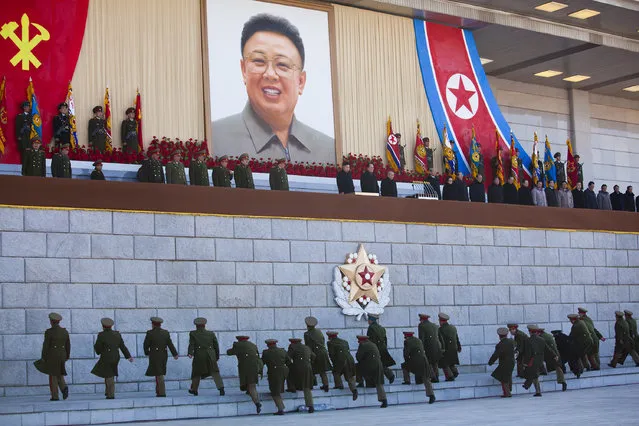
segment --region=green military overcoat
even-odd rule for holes
[[[263,366],[257,346],[253,343],[248,341],[238,341],[233,343],[233,347],[227,350],[227,355],[236,355],[238,362],[238,374],[241,388],[249,384],[258,384],[258,375],[262,373]]]
[[[52,159],[51,168],[51,172],[53,177],[62,178],[72,178],[72,169],[70,159],[67,155],[64,155],[60,153],[56,153]]]
[[[277,166],[272,167],[269,173],[269,181],[271,190],[276,190],[289,191],[289,185],[287,173],[285,169],[282,169]]]
[[[517,330],[517,331],[514,337],[515,346],[517,353],[517,360],[522,360],[524,354],[526,350],[526,347],[529,342],[529,336],[521,330]]]
[[[315,355],[313,363],[313,373],[316,374],[331,370],[332,369],[325,342],[324,336],[320,330],[316,328],[312,328],[304,333],[304,342],[311,350]]]
[[[545,355],[545,361],[547,370],[550,371],[555,370],[557,366],[557,362],[555,359],[559,360],[559,354],[557,346],[555,341],[554,336],[544,331],[541,335],[542,339],[545,341],[547,348]]]
[[[292,362],[289,373],[289,381],[294,385],[296,390],[310,389],[313,387],[314,379],[313,367],[312,367],[315,355],[308,346],[305,345],[301,343],[291,343],[288,348],[287,352]]]
[[[210,183],[207,166],[205,162],[201,162],[197,160],[193,160],[190,164],[189,170],[190,184],[198,186],[210,186]]]
[[[104,152],[106,147],[106,142],[107,136],[105,126],[106,120],[95,117],[90,119],[88,123],[88,138],[89,146],[95,150],[100,152]]]
[[[166,168],[166,184],[173,184],[186,185],[186,178],[185,169],[183,163],[179,162],[172,162],[167,163]]]
[[[503,337],[495,347],[495,350],[488,362],[488,365],[492,365],[496,360],[500,361],[497,367],[491,374],[491,376],[500,382],[508,382],[512,381],[512,375],[515,364],[515,359],[514,355],[515,351],[515,344],[514,340]]]
[[[120,358],[120,349],[126,359],[132,358],[130,353],[123,340],[119,332],[111,329],[106,329],[99,333],[94,346],[95,353],[101,356],[91,372],[91,373],[99,377],[106,378],[118,376],[118,365]]]
[[[240,163],[235,167],[234,172],[234,178],[237,188],[255,189],[252,171],[249,167],[244,165]]]
[[[382,365],[385,367],[389,367],[397,364],[390,354],[387,347],[387,339],[386,332],[385,328],[376,322],[375,323],[370,324],[367,331],[367,335],[369,338],[369,340],[377,346],[381,357]]]
[[[43,150],[34,151],[30,147],[23,152],[22,171],[22,176],[33,176],[46,177],[46,165],[45,154]]]
[[[284,392],[285,381],[289,374],[289,366],[293,362],[287,352],[282,348],[274,346],[266,349],[262,352],[262,361],[267,367],[267,378],[271,395],[277,396]]]
[[[134,119],[130,119],[124,119],[121,124],[121,131],[122,151],[126,153],[131,152],[137,153],[139,151],[138,132],[138,122]]]
[[[421,340],[424,347],[425,353],[430,363],[437,363],[443,357],[442,348],[444,345],[441,337],[438,331],[438,327],[436,324],[429,321],[422,321],[418,327],[418,338]]]
[[[637,333],[637,323],[635,319],[631,317],[632,318],[626,318],[626,321],[628,325],[629,329],[630,336],[634,343],[634,346],[635,350],[639,350],[639,336]]]
[[[634,343],[631,338],[628,324],[626,320],[622,317],[616,319],[615,326],[615,353],[619,354],[627,352],[634,349]]]
[[[346,340],[337,337],[328,340],[327,345],[333,373],[340,375],[344,374],[348,377],[355,375],[355,364],[354,359],[351,354],[349,345]]]
[[[163,165],[160,161],[153,158],[148,158],[142,162],[142,164],[138,173],[138,178],[140,182],[157,183],[165,183],[165,177]]]
[[[414,374],[416,378],[430,378],[431,370],[425,352],[422,341],[418,338],[413,336],[414,337],[408,337],[404,339],[404,350],[403,348],[404,362],[402,367],[408,370],[409,372]]]
[[[218,341],[214,332],[204,329],[193,330],[189,334],[189,341],[188,354],[192,356],[192,371],[191,378],[200,377],[207,377],[219,372],[218,363],[220,354]]]
[[[149,364],[145,374],[147,376],[162,376],[166,374],[168,356],[167,347],[173,356],[177,356],[178,353],[173,343],[169,332],[159,327],[155,327],[147,331],[143,345],[145,355],[149,357]]]
[[[573,348],[579,358],[587,354],[591,353],[593,344],[591,335],[585,322],[581,320],[576,320],[571,329],[569,337],[572,342]]]
[[[531,380],[539,377],[547,349],[544,339],[537,335],[532,335],[529,339],[528,344],[527,344],[523,355],[524,371],[523,375],[526,379]]]
[[[379,350],[375,344],[369,341],[360,342],[356,355],[358,375],[361,375],[366,380],[376,385],[382,385],[384,382],[384,371]]]
[[[444,351],[443,356],[440,362],[441,366],[459,365],[458,350],[459,352],[460,343],[458,337],[456,328],[448,323],[444,323],[439,328],[439,333],[444,344],[443,349]]]
[[[36,369],[45,374],[53,376],[67,375],[65,367],[65,363],[70,357],[70,343],[68,331],[57,324],[45,331],[44,341],[42,346],[41,359],[34,362]]]
[[[213,168],[212,173],[212,179],[214,187],[231,187],[231,176],[230,172],[227,168],[220,165]]]
[[[592,344],[589,355],[596,355],[599,351],[599,343],[602,335],[595,327],[592,319],[586,315],[582,317],[582,319],[588,328],[591,336]]]

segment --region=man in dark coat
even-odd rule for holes
[[[381,196],[393,197],[397,197],[397,185],[395,181],[394,182],[394,177],[395,173],[390,169],[387,173],[387,177],[381,181]]]
[[[500,183],[500,179],[496,176],[493,182],[488,189],[488,203],[504,203],[504,189]]]
[[[58,388],[62,393],[64,401],[68,398],[69,390],[64,378],[67,375],[65,367],[65,363],[70,357],[70,343],[68,330],[59,326],[63,316],[57,313],[53,312],[49,314],[50,328],[46,330],[40,359],[33,363],[37,370],[49,376],[49,385],[51,397],[50,401],[59,401],[59,397]]]
[[[457,179],[452,183],[455,187],[455,192],[457,197],[457,201],[464,201],[469,202],[468,193],[468,189],[464,180],[463,172],[457,172]]]
[[[575,189],[572,190],[574,208],[585,208],[585,195],[583,190],[582,189],[582,183],[578,182],[576,185]]]
[[[516,323],[508,323],[507,327],[514,339],[515,343],[517,367],[517,377],[523,377],[523,356],[527,346],[529,338],[523,331],[519,330],[519,325]]]
[[[218,187],[231,187],[231,180],[233,172],[227,168],[228,164],[228,156],[224,155],[219,158],[219,164],[213,168],[212,172],[212,176],[213,186]]]
[[[236,184],[236,188],[255,189],[255,187],[251,168],[249,166],[250,158],[248,153],[244,153],[240,155],[239,162],[236,166],[233,173],[235,182]]]
[[[60,146],[60,152],[54,154],[51,164],[51,172],[53,177],[60,178],[72,178],[72,171],[71,162],[69,156],[69,151],[70,145],[67,143],[65,143]]]
[[[410,373],[415,374],[416,382],[424,384],[426,394],[429,398],[429,404],[434,403],[436,399],[434,393],[431,381],[431,368],[426,357],[423,344],[421,340],[414,336],[414,332],[410,331],[404,331],[404,348],[403,353],[405,362],[401,364],[404,380],[404,384],[410,384]]]
[[[619,189],[619,185],[613,185],[613,193],[611,193],[609,197],[612,208],[612,210],[621,211],[625,210],[625,205],[624,203],[625,199],[624,194],[621,193]]]
[[[268,347],[262,353],[262,361],[267,367],[267,376],[270,392],[277,409],[276,415],[283,415],[285,407],[281,395],[284,391],[284,387],[285,381],[289,373],[289,367],[292,363],[292,359],[284,349],[277,347],[277,339],[268,339],[264,341]]]
[[[460,364],[458,354],[462,349],[458,336],[456,328],[452,325],[448,323],[450,316],[444,313],[439,313],[438,316],[440,325],[439,329],[439,333],[443,342],[443,356],[440,362],[440,365],[443,370],[446,380],[447,381],[454,381],[459,374],[457,367]]]
[[[278,163],[272,167],[269,173],[269,181],[271,190],[276,190],[289,191],[289,185],[288,178],[286,170],[286,158],[281,158],[275,161]]]
[[[426,172],[426,177],[425,181],[430,184],[433,189],[437,195],[438,199],[442,200],[442,196],[440,188],[440,181],[438,177],[434,175],[429,171]]]
[[[140,182],[157,183],[165,184],[165,178],[164,169],[162,163],[159,159],[160,155],[159,150],[156,146],[151,146],[147,151],[148,158],[143,161],[138,173],[138,178]]]
[[[210,182],[209,178],[207,165],[205,160],[206,154],[206,148],[200,148],[196,153],[197,157],[190,163],[189,168],[189,175],[190,185],[201,186],[210,186]]]
[[[572,325],[569,337],[571,341],[577,360],[577,371],[583,371],[583,359],[591,352],[593,343],[591,335],[585,322],[581,320],[578,314],[569,314],[568,317]]]
[[[590,209],[598,209],[597,198],[597,197],[594,191],[595,185],[594,181],[590,181],[586,190],[584,190],[585,202],[585,208]]]
[[[546,196],[547,206],[550,207],[559,207],[559,203],[555,188],[555,182],[551,180],[550,180],[547,185],[547,186],[544,191]]]
[[[453,178],[449,176],[449,177],[446,178],[446,182],[443,187],[442,199],[445,200],[457,200],[457,188],[453,183]]]
[[[31,148],[31,131],[33,120],[31,113],[31,107],[29,101],[25,101],[21,103],[22,112],[15,117],[15,128],[17,144],[22,154],[27,149]]]
[[[381,361],[384,368],[384,374],[391,385],[395,381],[395,376],[389,367],[396,365],[395,361],[392,357],[388,350],[388,345],[386,331],[384,327],[379,324],[379,316],[375,314],[368,314],[368,322],[369,326],[367,331],[367,335],[372,343],[374,343],[378,348],[381,357]]]
[[[566,371],[565,364],[567,361],[571,372],[579,378],[583,371],[583,369],[579,371],[579,366],[577,362],[577,357],[571,342],[569,336],[564,333],[560,330],[552,330],[551,332],[555,340],[560,357],[559,362],[564,375]]]
[[[611,367],[615,369],[617,364],[624,360],[627,355],[630,354],[637,367],[639,364],[639,356],[635,348],[634,342],[631,336],[628,323],[624,318],[624,313],[620,311],[616,311],[615,314],[616,318],[615,327],[615,343],[614,354],[611,363],[607,364]]]
[[[189,336],[188,357],[192,359],[191,386],[188,392],[193,395],[197,396],[201,379],[211,376],[221,397],[225,395],[224,384],[219,371],[218,362],[220,355],[219,344],[216,336],[213,331],[206,330],[207,318],[198,317],[194,321],[197,330],[190,331]]]
[[[384,382],[384,371],[379,350],[376,344],[370,341],[368,336],[357,335],[359,345],[356,355],[358,373],[375,387],[377,392],[378,401],[382,403],[380,407],[385,409],[388,405],[387,398],[383,384]]]
[[[227,355],[236,355],[238,362],[238,373],[240,385],[240,390],[247,391],[255,405],[257,414],[261,412],[262,405],[260,402],[256,387],[258,382],[258,374],[262,374],[263,364],[257,346],[249,341],[249,336],[236,336],[237,342],[234,342],[232,347],[226,351]]]
[[[528,328],[530,332],[529,342],[526,346],[523,356],[524,370],[524,375],[525,381],[523,385],[524,389],[528,390],[532,384],[535,388],[535,392],[534,396],[541,397],[541,387],[538,379],[542,368],[545,355],[547,350],[545,341],[541,338],[535,325],[529,325]]]
[[[60,146],[71,143],[71,129],[70,118],[68,114],[68,106],[65,102],[58,104],[58,114],[54,117],[53,122],[53,135],[56,146]]]
[[[89,147],[96,151],[101,153],[105,151],[106,147],[107,134],[106,131],[106,122],[103,115],[103,106],[94,106],[93,111],[94,117],[89,120],[88,125],[88,141]]]
[[[184,164],[182,162],[182,152],[180,148],[175,148],[171,155],[172,161],[168,162],[165,167],[166,171],[166,183],[170,184],[187,185],[186,176]]]
[[[332,368],[333,376],[335,385],[335,389],[344,389],[342,375],[346,379],[349,389],[353,395],[353,400],[358,399],[358,392],[356,387],[355,372],[355,365],[354,360],[350,352],[350,348],[347,341],[338,337],[338,332],[333,331],[326,332],[328,339],[327,346]]]
[[[314,382],[313,363],[316,357],[312,350],[306,345],[302,344],[300,338],[289,338],[290,345],[287,352],[293,363],[292,363],[287,380],[288,388],[288,392],[296,392],[296,390],[303,390],[305,403],[309,413],[314,413],[314,404],[311,390]]]
[[[351,194],[355,192],[354,185],[349,163],[343,163],[341,171],[337,173],[336,180],[339,194]]]
[[[503,186],[504,198],[504,203],[509,204],[519,204],[518,190],[514,183],[514,179],[511,175]]]
[[[429,321],[430,315],[426,314],[419,314],[420,323],[418,327],[418,337],[422,342],[431,370],[432,383],[438,383],[439,381],[438,375],[439,363],[443,355],[442,349],[444,345],[444,343],[440,334],[438,325]]]
[[[545,363],[547,372],[554,371],[556,372],[556,379],[557,383],[562,385],[562,391],[567,391],[567,384],[564,375],[563,366],[560,361],[560,355],[554,337],[545,331],[545,328],[538,328],[540,337],[546,342]]]
[[[147,331],[143,345],[145,355],[149,357],[149,364],[145,374],[146,376],[155,377],[156,387],[156,397],[166,397],[166,393],[164,377],[166,374],[166,370],[168,357],[167,348],[171,353],[174,359],[178,360],[178,353],[173,343],[169,332],[161,328],[161,324],[163,323],[163,319],[159,317],[151,317],[152,329]]]
[[[91,180],[100,180],[104,181],[105,179],[104,173],[102,172],[103,162],[100,158],[93,163],[94,169],[91,174],[90,177]]]
[[[315,355],[313,363],[313,374],[319,374],[321,379],[322,384],[321,389],[328,393],[329,389],[329,383],[326,371],[330,371],[332,367],[330,361],[326,346],[324,337],[320,329],[316,328],[318,320],[314,317],[310,316],[305,318],[305,323],[307,327],[307,330],[304,334],[304,342],[311,350]]]
[[[46,164],[45,153],[41,149],[41,142],[40,138],[36,136],[31,141],[31,148],[25,149],[22,153],[22,176],[33,176],[46,177]]]
[[[625,193],[624,192],[624,197],[623,202],[625,211],[631,212],[635,212],[636,211],[635,202],[635,196],[633,192],[633,187],[631,186],[627,186],[627,189]]]
[[[486,203],[486,196],[485,189],[483,181],[483,175],[478,174],[476,178],[469,188],[470,201],[473,202]]]
[[[108,318],[102,318],[101,321],[103,331],[99,333],[94,346],[94,352],[100,356],[98,361],[90,373],[105,379],[105,393],[106,399],[114,399],[115,389],[114,377],[118,375],[118,365],[120,358],[119,352],[121,351],[125,358],[130,362],[134,361],[119,332],[112,330],[114,323],[112,319]]]
[[[379,186],[376,177],[374,173],[374,163],[368,163],[366,171],[361,175],[360,179],[360,183],[361,191],[367,193],[374,193],[379,194]]]
[[[137,153],[139,149],[138,136],[138,123],[135,117],[135,108],[130,107],[125,111],[126,117],[121,124],[121,135],[122,151],[125,153]]]
[[[507,328],[501,327],[497,331],[500,340],[495,347],[495,350],[488,362],[489,367],[493,365],[495,361],[499,361],[497,368],[491,373],[491,376],[501,383],[502,390],[503,392],[502,397],[512,397],[512,374],[515,363],[514,355],[515,351],[515,345],[513,340],[507,337],[509,331]]]
[[[521,186],[518,191],[518,203],[521,205],[533,205],[533,202],[531,190],[529,187],[529,182],[526,178],[522,182]]]

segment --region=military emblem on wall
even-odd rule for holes
[[[367,318],[369,314],[382,314],[386,305],[390,302],[391,283],[387,269],[380,265],[376,255],[367,253],[363,245],[360,245],[357,252],[348,254],[344,265],[335,267],[334,274],[334,279],[332,284],[336,302],[342,309],[344,315],[356,316],[359,321],[363,315]]]

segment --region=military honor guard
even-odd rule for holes
[[[207,165],[205,160],[206,158],[206,148],[202,147],[196,153],[197,157],[190,163],[189,169],[190,185],[201,186],[210,186],[210,182],[209,178]]]
[[[518,329],[519,325],[516,323],[508,323],[507,326],[511,335],[513,336],[515,343],[516,354],[517,370],[517,377],[523,378],[523,355],[526,349],[526,345],[528,342],[528,336],[522,331]]]
[[[404,331],[404,347],[403,351],[404,357],[404,363],[401,364],[404,380],[404,384],[410,384],[410,373],[414,374],[418,384],[423,383],[425,388],[426,394],[429,399],[429,404],[434,403],[436,399],[434,393],[431,381],[431,369],[424,351],[424,347],[421,340],[414,336],[414,331]]]
[[[227,350],[227,355],[233,355],[237,357],[238,363],[238,374],[240,382],[240,390],[245,391],[249,394],[256,407],[257,415],[261,412],[262,405],[260,402],[256,387],[258,382],[258,374],[261,374],[263,366],[257,346],[249,341],[249,336],[236,336],[237,341],[233,343],[233,347]]]
[[[88,139],[89,147],[98,152],[103,153],[106,148],[107,135],[106,128],[106,122],[104,118],[102,106],[95,106],[92,111],[93,111],[94,117],[89,120],[88,125]]]
[[[555,371],[556,373],[556,379],[557,383],[562,385],[562,391],[567,391],[567,384],[564,375],[563,366],[560,360],[560,355],[553,335],[547,333],[543,327],[537,327],[538,334],[546,342],[546,349],[544,359],[546,366],[546,372]]]
[[[228,156],[224,155],[219,158],[219,164],[213,168],[212,173],[212,179],[214,187],[231,187],[231,180],[233,172],[227,168],[228,164]]]
[[[313,374],[319,374],[321,379],[322,384],[321,389],[328,393],[329,389],[329,382],[326,372],[332,369],[327,349],[325,344],[325,340],[321,330],[316,327],[318,322],[315,317],[310,316],[305,318],[305,323],[307,327],[307,331],[304,334],[304,342],[311,350],[315,355],[313,362]]]
[[[219,344],[216,336],[213,331],[206,330],[207,318],[198,317],[193,321],[197,329],[189,332],[189,338],[188,357],[192,359],[191,386],[188,392],[193,395],[197,396],[201,379],[211,376],[221,397],[225,395],[224,383],[220,374],[218,364],[220,356]]]
[[[115,399],[115,384],[114,377],[118,375],[118,365],[120,358],[120,351],[129,362],[135,362],[124,342],[119,332],[112,329],[114,322],[111,318],[102,318],[101,321],[103,331],[98,334],[94,347],[95,353],[100,356],[98,361],[90,373],[105,379],[105,393],[106,399]]]
[[[135,117],[135,108],[130,107],[125,111],[126,117],[121,124],[121,135],[122,151],[126,153],[137,153],[139,149],[138,142],[138,123]]]
[[[186,185],[186,175],[184,165],[181,160],[182,156],[182,152],[179,148],[175,148],[171,154],[172,160],[166,166],[166,184],[173,184]]]
[[[269,181],[271,190],[277,190],[288,191],[289,187],[288,178],[286,170],[286,158],[281,158],[275,161],[278,163],[272,167],[269,173]]]
[[[557,151],[554,155],[555,160],[556,176],[556,180],[557,182],[561,182],[566,181],[566,173],[564,165],[566,165],[561,160],[561,153]]]
[[[441,359],[443,354],[442,350],[444,343],[439,333],[439,328],[436,324],[429,321],[430,315],[426,314],[419,314],[420,323],[418,327],[418,337],[422,342],[431,370],[430,376],[433,383],[439,383],[439,362]]]
[[[169,349],[174,359],[178,360],[178,353],[173,343],[169,332],[161,327],[163,319],[159,317],[151,317],[152,329],[147,331],[143,345],[145,355],[149,357],[149,364],[145,374],[146,376],[155,377],[156,385],[156,397],[166,397],[166,393],[164,377],[166,374],[168,355],[167,349]]]
[[[574,155],[574,159],[577,169],[577,182],[582,184],[581,185],[583,186],[583,163],[580,163],[580,155],[576,154],[578,155]]]
[[[615,368],[618,363],[622,363],[625,359],[627,355],[630,355],[637,366],[639,366],[639,356],[635,348],[635,342],[631,335],[628,323],[624,318],[624,312],[616,311],[615,314],[616,320],[614,328],[615,328],[615,345],[613,358],[609,366]]]
[[[252,171],[249,165],[250,158],[248,153],[242,153],[239,159],[240,161],[236,166],[233,174],[236,188],[255,189],[253,178]]]
[[[267,367],[267,376],[270,392],[277,409],[276,415],[283,415],[285,408],[281,395],[284,391],[284,385],[289,373],[289,367],[292,363],[292,360],[286,351],[282,348],[277,347],[277,339],[268,339],[264,341],[268,347],[262,353],[262,361]]]
[[[568,314],[568,318],[572,324],[571,330],[569,336],[576,358],[576,370],[580,373],[576,375],[579,377],[584,368],[583,360],[588,357],[588,355],[592,350],[593,343],[591,335],[585,322],[580,317],[578,314]]]
[[[312,390],[314,380],[313,363],[316,357],[312,350],[306,345],[302,343],[301,338],[289,338],[290,343],[287,352],[292,362],[287,380],[288,392],[295,392],[302,389],[304,395],[305,405],[310,413],[314,413],[314,406]]]
[[[344,389],[342,375],[347,382],[349,389],[353,395],[353,400],[358,399],[358,391],[356,387],[355,372],[355,362],[350,352],[350,348],[347,341],[338,337],[338,332],[333,331],[326,332],[328,338],[327,347],[332,367],[335,389]]]
[[[58,114],[54,117],[53,122],[53,135],[54,141],[56,146],[61,146],[65,144],[70,145],[71,141],[71,129],[70,118],[68,114],[68,107],[67,103],[63,102],[58,105]]]
[[[159,149],[154,146],[149,148],[147,152],[148,158],[143,161],[138,173],[138,178],[140,182],[157,183],[165,183],[165,177],[162,163],[159,159]]]
[[[538,327],[532,324],[527,326],[530,333],[530,335],[523,354],[524,374],[525,381],[523,385],[524,389],[528,390],[532,384],[534,385],[535,391],[534,397],[541,397],[541,387],[538,379],[545,356],[547,350],[545,341],[540,337]]]
[[[31,112],[31,107],[29,101],[24,101],[21,105],[22,112],[17,115],[15,119],[15,128],[17,144],[20,150],[23,155],[25,150],[31,148],[32,144],[31,134],[31,130],[33,122],[33,118]]]
[[[587,326],[590,333],[593,344],[590,352],[587,357],[583,360],[584,366],[587,370],[600,370],[599,347],[599,341],[603,342],[607,339],[595,328],[593,320],[587,315],[588,310],[582,307],[578,307],[578,313],[581,319]]]
[[[22,153],[22,176],[33,176],[46,177],[46,160],[44,151],[40,149],[42,144],[40,138],[37,136],[31,139],[31,148],[25,149]]]
[[[53,155],[51,165],[51,172],[53,177],[60,178],[72,178],[72,171],[71,162],[69,156],[70,143],[65,143],[60,146],[60,152]]]
[[[453,325],[449,324],[449,315],[440,312],[438,315],[440,325],[439,328],[439,333],[443,342],[443,356],[440,362],[440,366],[445,374],[446,381],[454,381],[459,374],[457,367],[456,367],[459,363],[458,353],[461,352],[462,348],[458,337],[457,330]]]
[[[94,169],[91,174],[90,177],[91,180],[100,180],[104,181],[105,179],[104,173],[102,172],[103,162],[100,158],[93,163]]]
[[[384,374],[391,385],[395,379],[394,373],[390,370],[390,367],[396,365],[395,361],[389,353],[387,345],[387,337],[385,328],[379,324],[379,316],[374,314],[368,314],[368,322],[369,326],[367,332],[368,339],[377,346],[381,357],[382,364],[384,368]]]
[[[495,350],[488,361],[488,365],[491,366],[497,361],[499,361],[497,367],[491,374],[491,376],[501,383],[503,393],[501,398],[512,397],[512,375],[515,364],[515,345],[514,340],[507,338],[509,332],[508,328],[500,327],[497,331],[500,340],[495,347]]]
[[[59,401],[59,390],[61,391],[64,400],[68,399],[69,390],[64,378],[67,375],[65,367],[65,363],[70,357],[70,351],[71,349],[68,331],[60,326],[63,317],[57,313],[53,312],[49,314],[50,328],[45,331],[44,340],[40,359],[33,363],[37,370],[49,376],[49,385],[51,397],[50,401]]]
[[[381,404],[380,408],[386,408],[388,404],[387,398],[384,387],[384,368],[382,364],[380,353],[377,345],[370,341],[368,336],[358,335],[357,337],[359,346],[356,355],[358,373],[368,382],[370,382],[376,388],[378,400]]]

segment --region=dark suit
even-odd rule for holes
[[[351,172],[346,172],[342,170],[337,174],[336,179],[339,194],[350,194],[355,192],[354,185]]]
[[[387,177],[381,181],[381,195],[384,196],[393,197],[397,197],[397,185],[395,181],[390,179]]]
[[[379,187],[375,174],[365,171],[362,175],[360,179],[361,192],[371,193],[375,193],[379,194]]]

